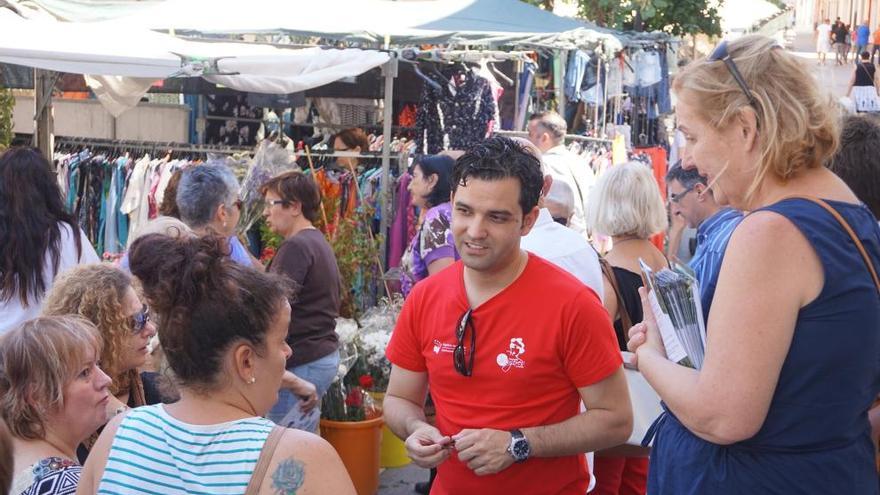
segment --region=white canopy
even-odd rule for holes
[[[295,35],[317,36],[341,40],[384,41],[386,35],[393,44],[420,43],[448,43],[490,45],[513,44],[568,48],[603,44],[611,51],[620,49],[620,42],[612,31],[581,20],[559,16],[518,0],[324,0],[317,2],[302,0],[253,0],[243,3],[239,0],[152,0],[138,3],[101,0],[96,7],[92,2],[87,7],[68,0],[18,0],[20,4],[34,4],[65,20],[114,20],[128,25],[156,29],[173,29],[177,32],[220,33],[284,33]]]
[[[288,49],[262,45],[223,42],[219,43],[190,41],[117,22],[88,23],[60,22],[43,19],[25,19],[6,9],[0,9],[0,61],[55,71],[91,75],[86,79],[106,105],[110,98],[125,107],[133,106],[147,90],[154,80],[177,76],[201,76],[212,82],[242,91],[277,94],[296,92],[324,85],[342,78],[359,75],[388,61],[389,54],[378,51],[351,49]],[[116,115],[121,114],[120,107],[107,106]]]

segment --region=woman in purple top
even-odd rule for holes
[[[405,297],[416,283],[453,263],[458,257],[455,250],[451,228],[451,208],[450,199],[451,189],[450,178],[454,160],[450,156],[436,155],[426,155],[419,158],[411,168],[412,179],[408,188],[412,196],[412,204],[424,212],[421,224],[401,260],[401,285],[402,291]]]

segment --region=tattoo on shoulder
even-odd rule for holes
[[[272,484],[274,492],[279,495],[296,495],[297,491],[301,488],[304,482],[304,467],[303,463],[292,458],[288,458],[280,462],[272,475]]]

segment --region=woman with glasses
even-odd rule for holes
[[[342,152],[359,153],[369,151],[369,139],[364,131],[359,128],[352,128],[341,131],[333,137],[333,151],[338,152]],[[361,161],[358,157],[338,157],[336,160],[337,165],[346,170],[357,167]]]
[[[104,343],[100,358],[102,369],[111,377],[110,391],[112,395],[108,405],[108,418],[127,409],[161,402],[153,382],[156,375],[148,375],[146,387],[141,370],[147,365],[150,355],[150,341],[156,333],[156,327],[151,321],[149,310],[139,297],[133,286],[131,277],[120,269],[104,264],[80,265],[59,277],[47,297],[44,315],[79,315],[87,319],[97,327]],[[99,431],[85,441],[79,453],[83,461],[97,438]]]
[[[240,218],[242,203],[239,197],[240,188],[238,181],[230,168],[222,164],[208,164],[191,167],[184,170],[177,185],[176,196],[176,204],[181,220],[189,226],[197,236],[220,235],[228,239],[228,254],[233,261],[263,271],[263,265],[249,253],[235,234],[236,227]],[[166,209],[172,209],[166,203]]]
[[[74,495],[83,469],[76,455],[77,446],[107,421],[106,409],[111,397],[108,388],[111,379],[100,369],[101,337],[92,324],[81,318],[72,316],[35,317],[0,337],[0,420],[5,421],[12,436],[12,451],[0,448],[0,461],[12,456],[12,463],[1,467],[4,476],[12,475],[11,495]],[[7,493],[8,484],[0,482],[0,493]]]
[[[72,215],[68,213],[56,178],[48,162],[35,148],[11,148],[0,155],[0,334],[39,314],[45,294],[51,287],[55,277],[65,270],[80,263],[98,263],[100,259]]]
[[[839,115],[800,59],[764,36],[752,35],[719,45],[709,58],[695,61],[677,74],[673,86],[678,98],[676,115],[687,141],[683,163],[706,176],[718,202],[749,212],[733,233],[725,253],[707,326],[705,359],[701,370],[681,366],[667,359],[654,314],[649,309],[642,289],[645,320],[631,329],[629,347],[636,355],[639,369],[664,402],[666,413],[655,423],[648,490],[651,494],[834,493],[878,494],[878,482],[868,412],[880,389],[880,291],[875,274],[880,264],[880,226],[851,190],[824,165],[837,147]]]
[[[610,269],[603,269],[604,305],[612,319],[620,350],[626,350],[627,333],[631,324],[642,320],[642,308],[637,289],[642,286],[640,259],[657,271],[669,266],[666,257],[649,241],[652,235],[665,231],[668,223],[665,206],[651,169],[638,161],[612,166],[600,177],[589,196],[586,220],[588,231],[612,237],[613,247],[602,260]],[[647,451],[641,456],[618,455],[613,452],[597,453],[594,460],[594,472],[597,483],[593,493],[599,495],[644,494],[647,481],[648,467]]]
[[[285,238],[268,266],[268,272],[281,275],[294,283],[295,296],[291,301],[292,318],[286,342],[295,350],[292,356],[286,366],[291,373],[313,384],[311,396],[315,394],[318,401],[325,394],[337,373],[339,364],[338,337],[335,330],[340,304],[340,274],[334,252],[323,233],[313,226],[319,215],[320,199],[317,186],[312,178],[298,171],[290,171],[270,179],[260,188],[265,200],[265,220],[269,230]],[[320,407],[312,409],[314,402],[295,390],[280,392],[278,402],[272,407],[268,417],[279,425],[317,432],[320,417]]]

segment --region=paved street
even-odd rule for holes
[[[428,478],[428,470],[420,468],[412,464],[404,467],[384,470],[380,476],[380,485],[378,495],[412,495],[416,493],[413,489],[415,483],[421,481],[426,481]]]
[[[798,55],[808,61],[815,77],[821,87],[827,88],[836,99],[845,95],[850,78],[855,66],[850,58],[850,63],[840,66],[836,65],[833,53],[828,53],[826,65],[819,65],[817,55],[815,51],[816,45],[815,34],[811,32],[799,32],[791,39],[790,49]]]

